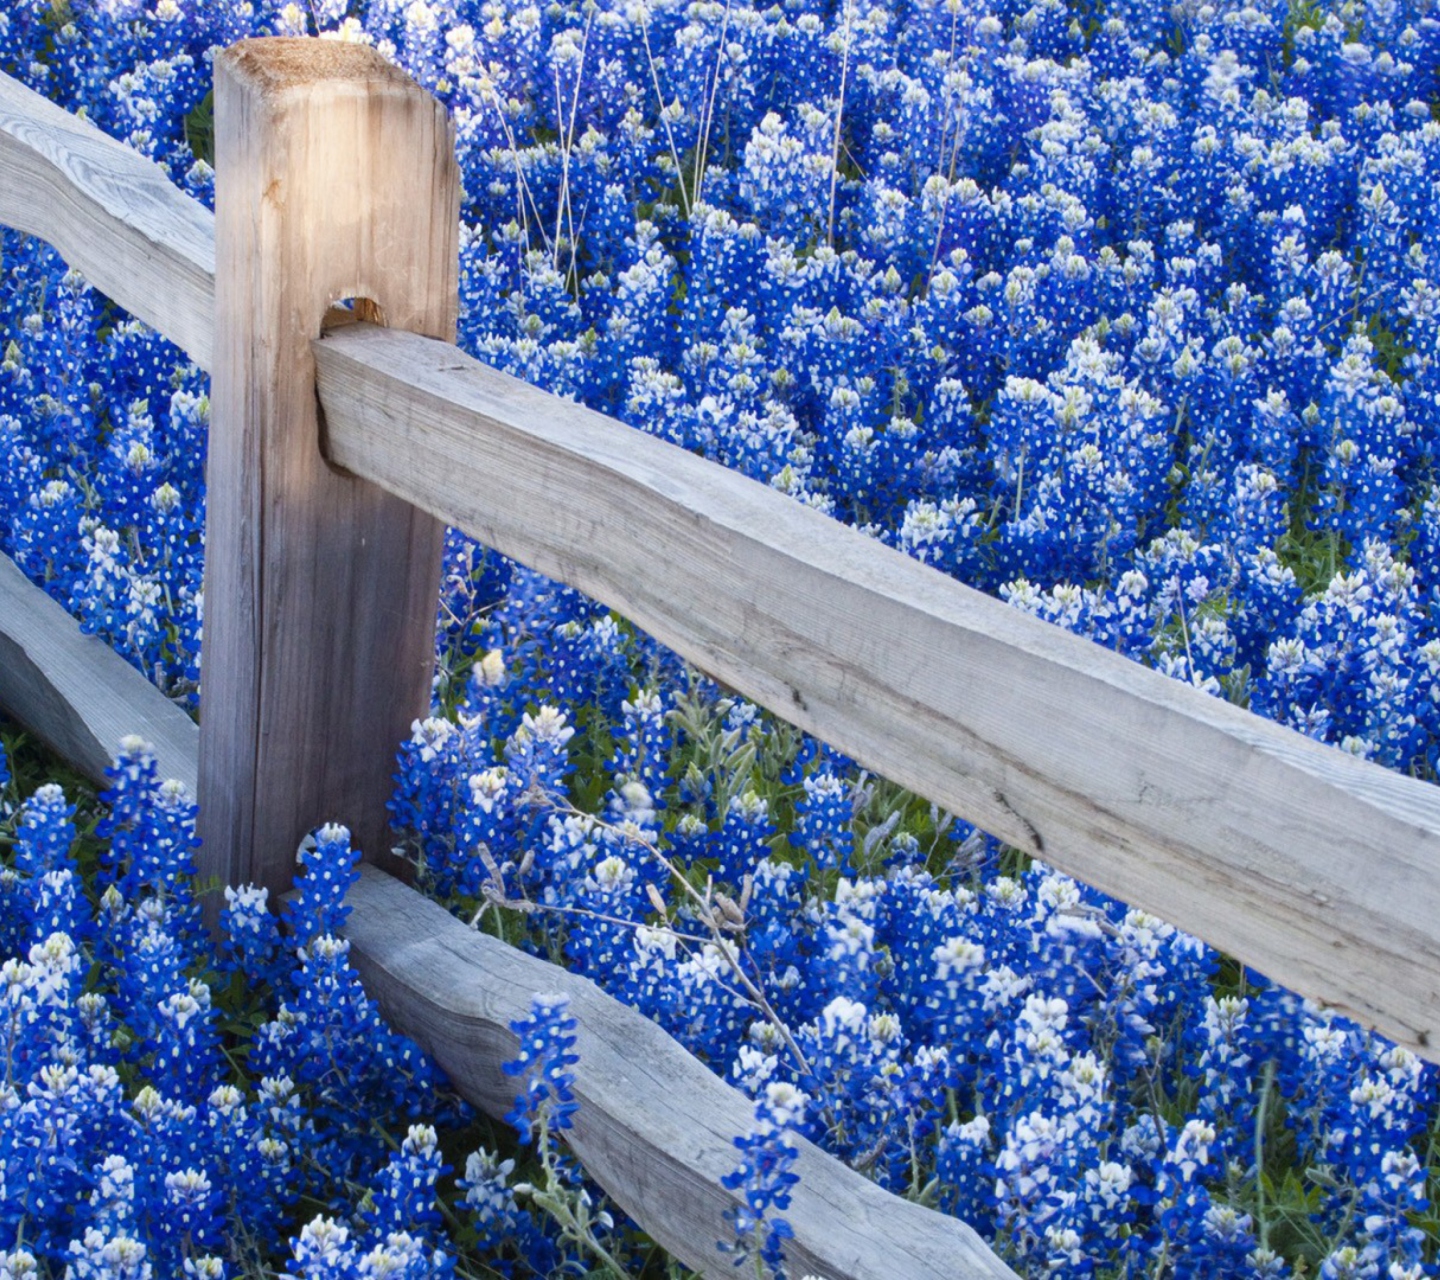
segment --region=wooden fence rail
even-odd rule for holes
[[[1338,752],[1017,611],[731,471],[493,370],[443,343],[359,325],[314,343],[330,458],[507,554],[605,600],[705,671],[882,774],[1115,896],[1161,915],[1299,991],[1318,997],[1432,1057],[1440,991],[1440,790]]]
[[[368,616],[407,653],[429,643],[436,529],[441,520],[612,605],[704,670],[881,773],[1120,898],[1157,913],[1286,983],[1440,1061],[1440,790],[1346,756],[1012,610],[740,476],[480,365],[449,344],[453,322],[453,171],[443,119],[431,101],[363,48],[267,41],[238,46],[217,63],[218,246],[206,252],[206,219],[153,181],[153,167],[13,85],[0,85],[0,218],[47,236],[115,297],[217,368],[209,494],[222,515],[207,554],[229,576],[207,602],[206,708],[200,765],[202,812],[254,808],[261,794],[286,818],[265,828],[231,822],[210,841],[210,871],[285,883],[299,834],[320,819],[380,807],[395,738],[347,717],[354,698],[397,687],[392,648],[357,630]],[[390,327],[356,324],[321,335],[326,305],[349,296]],[[350,558],[378,540],[403,551],[399,570],[356,573]],[[385,723],[425,710],[408,659]],[[234,596],[249,610],[221,624],[223,661],[213,661],[211,622]],[[406,1013],[414,992],[385,1006],[446,1043],[434,1015]],[[417,226],[429,239],[390,274],[381,260],[404,249]],[[330,527],[333,494],[365,514]],[[58,214],[36,216],[35,191],[59,193]],[[111,269],[112,239],[137,262],[133,273]],[[324,785],[298,777],[313,758]],[[236,763],[252,768],[235,796]],[[203,300],[219,302],[207,329]],[[204,263],[222,262],[218,285]]]
[[[32,584],[9,557],[0,553],[0,707],[36,732],[80,773],[98,785],[106,785],[105,771],[113,761],[118,741],[126,735],[139,735],[152,745],[164,777],[182,780],[193,794],[197,790],[198,728],[185,712],[158,691],[98,636],[82,634],[76,621],[43,591]]]
[[[531,992],[551,991],[567,995],[577,1023],[577,1102],[571,1144],[588,1172],[657,1240],[685,1264],[717,1279],[737,1275],[732,1260],[719,1253],[715,1243],[734,1237],[725,1215],[737,1200],[719,1181],[737,1165],[732,1139],[751,1125],[752,1106],[643,1015],[603,994],[590,982],[470,929],[439,906],[380,871],[369,868],[348,899],[356,911],[346,930],[365,988],[380,1001],[392,1025],[423,1043],[465,1095],[496,1117],[513,1106],[514,1081],[500,1070],[519,1045],[508,1024],[527,1015]],[[1014,1276],[966,1225],[887,1193],[805,1141],[793,1170],[800,1176],[787,1217],[797,1236],[785,1250],[792,1277],[813,1275],[831,1280],[989,1280]]]
[[[739,1200],[719,1182],[738,1162],[730,1139],[747,1131],[751,1104],[650,1021],[580,977],[469,928],[413,889],[374,867],[368,867],[348,898],[350,959],[391,1025],[423,1045],[468,1100],[498,1121],[514,1106],[515,1080],[501,1070],[519,1048],[509,1024],[526,1016],[534,993],[566,994],[578,1020],[574,1149],[591,1175],[656,1239],[685,1264],[719,1280],[733,1280],[734,1267],[714,1246],[731,1234],[725,1215]],[[96,637],[82,635],[74,621],[0,554],[0,705],[42,734],[79,770],[100,783],[120,736],[138,731],[154,744],[163,774],[195,786],[199,735],[188,717]],[[809,1273],[837,1280],[1015,1280],[967,1225],[891,1195],[805,1141],[794,1169],[801,1176],[789,1214],[797,1235],[788,1254],[796,1277]]]
[[[178,345],[203,369],[211,368],[215,329],[214,308],[215,275],[214,216],[174,186],[159,166],[7,76],[0,74],[0,224],[46,240],[96,287]]]

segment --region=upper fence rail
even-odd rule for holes
[[[1440,790],[1336,751],[1022,613],[745,477],[496,371],[444,344],[362,324],[314,343],[330,459],[508,555],[606,601],[706,672],[876,771],[1063,870],[1185,928],[1300,992],[1318,997],[1433,1058],[1440,959]]]
[[[1010,608],[731,471],[481,365],[446,343],[358,324],[312,344],[328,460],[519,560],[608,602],[703,670],[861,762],[1059,868],[1182,927],[1290,987],[1334,1007],[1434,1060],[1440,1056],[1440,789],[1342,754]],[[215,347],[210,215],[165,183],[154,165],[14,83],[0,79],[0,219],[46,237],[85,274],[204,363]]]

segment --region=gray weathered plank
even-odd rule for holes
[[[445,108],[367,46],[318,40],[263,39],[241,42],[216,58],[218,331],[207,476],[206,602],[200,773],[201,871],[227,882],[253,881],[281,893],[294,873],[293,852],[307,831],[333,814],[345,814],[363,850],[374,857],[389,850],[388,802],[397,745],[429,707],[443,527],[423,512],[376,487],[327,467],[321,449],[310,340],[320,333],[328,308],[347,297],[368,301],[393,325],[453,340],[457,310],[459,185]]]
[[[331,461],[390,490],[509,555],[606,601],[701,668],[877,771],[1094,885],[1178,924],[1296,990],[1324,1001],[1434,1059],[1440,1054],[1440,790],[1327,748],[992,600],[759,484],[494,371],[443,344],[359,325],[314,344]]]
[[[517,1045],[507,1024],[524,1016],[534,993],[568,992],[580,1023],[579,1112],[574,1145],[587,1168],[650,1233],[692,1264],[716,1276],[734,1274],[710,1245],[727,1235],[722,1213],[734,1199],[718,1182],[738,1159],[729,1141],[749,1124],[750,1105],[653,1024],[574,975],[475,932],[385,873],[367,867],[348,900],[354,909],[347,930],[355,965],[392,1024],[421,1041],[471,1101],[499,1119],[512,1106],[516,1083],[500,1069]],[[87,776],[100,783],[119,738],[136,732],[155,745],[162,776],[180,778],[194,793],[199,735],[190,719],[96,637],[83,635],[65,611],[0,555],[0,704]],[[1011,1276],[967,1226],[891,1196],[806,1143],[797,1168],[803,1178],[788,1216],[798,1232],[797,1264],[830,1280]]]
[[[97,636],[83,634],[77,622],[41,589],[30,582],[9,557],[0,554],[0,706],[91,780],[105,786],[105,769],[112,761],[121,738],[137,734],[154,746],[161,776],[183,780],[193,797],[196,791],[197,728],[194,722]]]
[[[0,223],[45,239],[93,285],[182,348],[201,367],[209,370],[214,342],[214,220],[210,212],[171,184],[163,168],[11,78],[0,73]]]
[[[513,1107],[517,1082],[500,1070],[519,1045],[508,1024],[527,1016],[533,994],[566,994],[578,1023],[576,1093],[580,1104],[569,1139],[588,1172],[672,1254],[708,1277],[734,1277],[736,1270],[715,1244],[734,1237],[723,1215],[738,1199],[719,1182],[739,1164],[732,1140],[749,1130],[752,1106],[650,1021],[581,978],[466,927],[436,904],[384,873],[368,866],[346,900],[353,910],[345,930],[354,964],[391,1025],[420,1042],[470,1101],[497,1119]],[[889,1194],[806,1141],[794,1169],[800,1176],[787,1217],[797,1236],[787,1249],[791,1276],[817,1275],[832,1280],[964,1280],[1013,1276],[967,1225]]]

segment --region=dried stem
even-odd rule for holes
[[[827,230],[827,245],[833,249],[834,239],[835,211],[838,180],[838,168],[842,142],[843,113],[847,87],[851,40],[851,22],[853,11],[853,0],[844,0],[844,24],[842,38],[842,65],[832,150],[832,163]]]
[[[739,904],[725,894],[715,892],[709,880],[703,893],[690,882],[681,869],[652,842],[633,831],[584,812],[537,787],[529,793],[529,801],[537,807],[581,819],[636,846],[661,866],[689,899],[699,921],[711,936],[686,935],[672,928],[667,917],[663,929],[679,941],[713,945],[725,961],[742,991],[734,993],[758,1010],[779,1035],[803,1075],[812,1075],[810,1063],[762,988],[745,969],[742,950],[737,949],[732,939],[746,931],[744,908],[748,903],[748,884]],[[496,890],[485,895],[497,904],[527,911],[554,911],[592,917],[615,925],[639,929],[642,924],[576,907],[555,907],[524,900],[521,906],[506,895],[499,870],[488,850],[482,847],[479,852]],[[471,923],[476,926],[484,912],[484,903]]]

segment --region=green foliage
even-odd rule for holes
[[[73,819],[78,838],[73,851],[86,884],[92,884],[100,866],[100,843],[94,834],[103,812],[93,785],[34,736],[0,712],[0,739],[8,758],[11,774],[9,784],[0,787],[0,857],[8,858],[23,801],[40,786],[51,783],[61,786],[68,800],[76,809]],[[9,810],[8,820],[2,816]]]
[[[1393,319],[1377,311],[1371,315],[1366,323],[1367,335],[1374,346],[1377,362],[1392,381],[1401,381],[1405,360],[1414,353],[1414,348],[1408,342],[1402,325],[1398,329],[1390,327]]]
[[[214,167],[214,92],[212,88],[204,97],[184,118],[184,128],[186,141],[194,155],[208,165]]]
[[[751,726],[728,728],[724,720],[733,700],[708,698],[702,684],[692,677],[689,690],[678,697],[670,714],[671,725],[679,737],[671,777],[696,797],[708,795],[717,815],[726,813],[732,800],[752,792],[769,802],[772,819],[793,811],[794,792],[784,788],[779,774],[793,759],[799,744],[799,731],[762,713]]]

